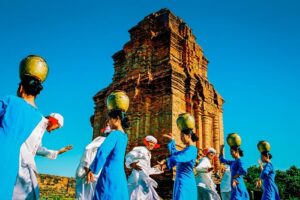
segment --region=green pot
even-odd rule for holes
[[[226,139],[227,142],[230,147],[236,146],[240,146],[242,142],[241,137],[236,133],[232,133],[228,134],[228,135]]]
[[[128,110],[129,104],[129,99],[125,92],[120,90],[116,90],[109,95],[106,100],[106,103],[108,110],[121,110],[126,112]]]
[[[26,76],[31,76],[36,78],[42,82],[43,82],[46,80],[48,73],[48,66],[46,62],[42,57],[36,56],[28,56],[22,60],[19,67],[19,71],[21,80]]]
[[[264,152],[265,151],[269,152],[271,148],[270,144],[266,141],[259,141],[257,145],[257,147],[260,152]]]
[[[182,130],[193,129],[195,128],[195,120],[193,116],[191,114],[187,113],[183,113],[179,115],[176,121],[176,123],[179,129],[182,131]]]

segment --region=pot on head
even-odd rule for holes
[[[187,113],[183,113],[179,115],[176,121],[176,123],[178,127],[181,131],[189,129],[194,129],[195,127],[195,120],[193,116],[191,114]]]
[[[106,102],[107,108],[109,111],[114,110],[121,110],[125,112],[128,110],[129,104],[129,98],[124,91],[118,90],[117,90],[113,92],[107,97]]]
[[[20,62],[19,70],[19,74],[22,81],[24,77],[29,76],[33,77],[37,79],[41,82],[43,82],[46,80],[48,73],[48,66],[46,62],[42,57],[34,55],[29,55]]]
[[[257,145],[258,150],[262,153],[263,152],[269,152],[271,148],[270,144],[266,141],[259,141]]]
[[[228,134],[228,135],[226,139],[227,142],[230,147],[236,146],[240,146],[242,142],[241,137],[236,133],[232,133]]]

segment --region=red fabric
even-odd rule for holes
[[[105,127],[101,129],[100,132],[100,133],[104,133],[104,132],[106,129],[106,127]]]
[[[147,146],[148,146],[149,143],[148,142],[145,138],[144,141],[143,141],[146,147]]]
[[[48,118],[48,120],[49,122],[54,125],[57,124],[58,124],[58,120],[55,118],[51,116]]]
[[[146,147],[147,146],[149,145],[149,143],[145,138],[144,141],[143,141]],[[154,149],[160,148],[160,144],[156,143],[154,147]]]
[[[214,156],[213,160],[216,162],[219,160],[218,156]]]

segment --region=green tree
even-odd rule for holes
[[[286,171],[276,171],[276,174],[275,181],[279,189],[280,195],[282,199],[294,200],[298,199],[299,200],[300,198],[300,168],[295,167],[297,166],[292,166],[291,168]]]
[[[276,172],[275,182],[278,187],[281,199],[284,200],[300,200],[300,169],[295,166],[291,166],[288,170],[284,171],[278,170]],[[248,189],[248,190],[253,191],[259,191],[259,189],[257,189],[255,185],[257,179],[258,181],[260,174],[260,172],[259,167],[254,165],[254,166],[249,167],[247,171],[247,175],[245,177],[245,182]]]
[[[244,176],[246,186],[248,190],[253,191],[259,191],[261,190],[256,188],[256,184],[255,184],[256,182],[259,178],[260,174],[260,170],[258,166],[252,165],[254,166],[252,166],[247,169],[247,173],[245,177]]]

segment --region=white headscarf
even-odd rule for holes
[[[149,135],[145,137],[145,140],[148,142],[152,142],[156,144],[157,143],[157,139],[153,136],[151,135]]]
[[[63,127],[64,123],[64,119],[62,115],[58,113],[51,113],[50,116],[58,120],[58,123],[59,127]]]

